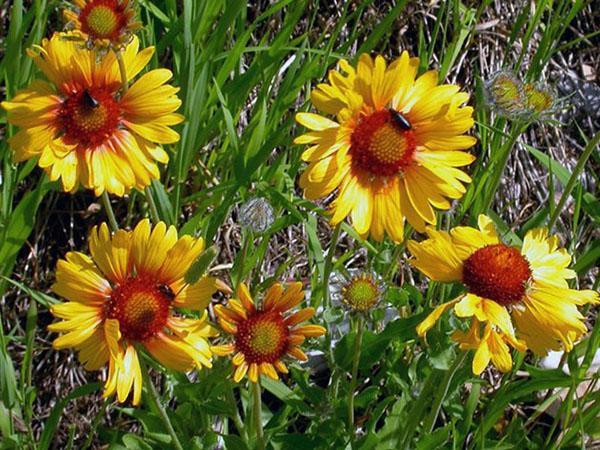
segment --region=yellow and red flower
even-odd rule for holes
[[[507,372],[513,367],[508,345],[520,351],[531,349],[536,355],[545,355],[550,350],[563,349],[568,352],[587,330],[578,306],[598,302],[598,293],[591,290],[577,290],[569,288],[567,280],[575,278],[575,272],[568,267],[572,259],[565,249],[559,248],[557,236],[549,236],[546,229],[538,229],[527,232],[520,249],[505,245],[500,239],[491,220],[483,214],[479,218],[479,229],[468,227],[457,227],[448,232],[428,228],[429,239],[422,242],[409,241],[408,248],[413,255],[412,264],[432,280],[442,282],[461,282],[468,291],[455,299],[439,306],[416,328],[421,337],[438,321],[445,311],[452,308],[457,317],[471,319],[470,327],[467,332],[456,331],[452,336],[462,349],[476,349],[472,371],[479,375],[491,361],[500,371]]]
[[[370,235],[377,240],[382,240],[386,232],[396,243],[403,239],[404,218],[419,231],[424,231],[426,224],[436,224],[435,209],[450,209],[450,200],[461,198],[471,177],[457,167],[469,165],[476,158],[463,151],[475,145],[476,139],[465,134],[474,124],[472,107],[463,106],[470,96],[454,85],[438,85],[438,72],[429,71],[416,78],[419,60],[403,52],[400,58],[387,65],[383,57],[378,56],[373,60],[369,55],[361,54],[356,69],[342,59],[339,64],[341,71],[331,70],[327,83],[319,84],[311,95],[312,103],[320,112],[337,116],[335,121],[315,113],[297,113],[296,120],[311,131],[295,139],[295,143],[311,145],[301,156],[309,164],[299,181],[306,198],[313,200],[327,196],[337,189],[337,197],[331,204],[331,222],[334,226],[350,215],[354,229],[363,237]]]
[[[133,389],[133,405],[140,403],[142,380],[137,348],[144,348],[164,366],[177,371],[187,371],[193,368],[211,367],[212,353],[207,339],[219,334],[207,321],[206,308],[216,290],[230,292],[229,288],[216,278],[205,276],[192,285],[185,283],[184,276],[192,264],[204,250],[204,240],[186,236],[178,238],[176,229],[161,222],[152,229],[148,220],[143,220],[131,231],[119,230],[111,236],[105,223],[92,230],[89,239],[91,257],[79,252],[69,252],[65,259],[58,262],[54,292],[67,299],[66,303],[53,305],[50,310],[54,316],[63,320],[49,326],[50,331],[65,333],[53,342],[54,349],[75,348],[79,353],[79,359],[87,370],[98,370],[109,363],[109,371],[103,396],[109,396],[116,392],[118,401],[123,403]],[[182,308],[203,312],[200,318],[186,317],[175,312]]]
[[[307,356],[299,347],[307,337],[317,337],[323,335],[326,331],[324,327],[317,325],[298,325],[312,318],[315,312],[314,308],[305,308],[289,315],[285,313],[300,303],[304,296],[301,282],[295,282],[284,288],[280,283],[273,284],[266,292],[262,307],[256,306],[245,284],[240,284],[237,293],[237,299],[229,300],[227,306],[217,305],[215,311],[219,323],[224,331],[234,336],[234,343],[211,347],[214,353],[220,355],[234,354],[232,361],[235,366],[234,381],[238,382],[247,374],[251,382],[257,383],[260,373],[274,379],[278,379],[278,373],[288,373],[287,368],[282,359],[287,356],[306,362]]]
[[[73,34],[55,34],[50,40],[44,39],[42,45],[28,52],[49,81],[36,80],[9,101],[2,102],[2,107],[8,111],[8,122],[22,129],[8,140],[17,162],[39,157],[38,165],[45,169],[52,181],[61,179],[63,190],[74,193],[80,184],[99,195],[106,191],[121,196],[133,188],[143,189],[160,176],[156,162],[167,163],[168,155],[159,145],[177,142],[180,135],[169,127],[184,121],[182,116],[174,112],[182,105],[176,94],[179,89],[166,84],[173,74],[167,69],[152,70],[139,77],[125,93],[121,92],[121,75],[115,54],[110,52],[101,57],[95,52],[84,49],[78,44],[68,39]],[[135,37],[122,53],[127,79],[131,82],[148,63],[155,50],[151,46],[138,52],[139,42]]]
[[[97,46],[104,47],[112,46],[116,48],[129,42],[133,32],[141,27],[141,23],[135,20],[135,11],[131,0],[73,0],[74,9],[63,9],[63,15],[67,23],[67,27],[81,34],[82,38]]]

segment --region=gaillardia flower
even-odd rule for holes
[[[384,289],[381,280],[378,279],[376,274],[360,272],[345,281],[341,288],[341,299],[343,304],[351,310],[359,312],[366,312],[376,307],[381,299]]]
[[[486,215],[480,215],[479,228],[457,227],[448,232],[428,228],[429,239],[419,243],[410,240],[408,247],[414,258],[411,263],[432,280],[443,282],[462,282],[467,291],[455,299],[439,306],[416,328],[421,337],[431,328],[444,312],[452,307],[457,318],[471,318],[470,330],[465,333],[457,331],[452,336],[462,349],[476,349],[473,364],[473,372],[479,375],[491,361],[502,372],[508,372],[513,366],[508,344],[522,352],[528,348],[538,355],[544,355],[550,350],[571,350],[578,339],[587,332],[583,317],[577,307],[585,304],[598,302],[598,293],[590,290],[577,290],[569,288],[566,280],[575,278],[575,272],[568,267],[572,259],[565,249],[558,248],[558,238],[541,229],[529,231],[526,235],[521,249],[505,245],[499,238],[492,222]]]
[[[436,224],[435,209],[450,209],[450,199],[461,198],[471,177],[456,167],[469,165],[475,158],[464,151],[477,143],[474,137],[464,135],[474,124],[472,107],[462,106],[470,97],[454,85],[438,85],[438,72],[429,71],[416,78],[419,58],[410,58],[406,51],[399,58],[387,66],[383,57],[377,56],[374,60],[366,53],[360,56],[356,69],[343,60],[338,64],[343,72],[330,70],[328,84],[319,84],[311,95],[312,103],[320,112],[337,116],[335,121],[314,113],[297,113],[296,120],[312,131],[296,138],[295,143],[311,145],[301,156],[309,164],[299,181],[306,198],[314,200],[328,195],[337,189],[337,197],[331,204],[331,222],[334,226],[350,214],[353,227],[363,237],[370,235],[380,241],[386,232],[397,243],[403,239],[404,217],[417,230],[424,231],[426,224]]]
[[[237,293],[237,299],[230,299],[227,306],[217,305],[214,311],[223,330],[234,336],[234,343],[211,347],[214,353],[222,356],[234,353],[232,361],[235,366],[234,381],[238,382],[247,374],[251,382],[258,383],[259,373],[274,379],[278,379],[278,372],[284,373],[288,372],[283,360],[286,355],[305,362],[308,358],[299,347],[307,337],[317,337],[323,335],[326,331],[324,327],[317,325],[298,325],[312,318],[315,312],[314,308],[304,308],[290,315],[285,314],[303,300],[302,282],[294,282],[285,287],[276,282],[268,289],[261,307],[256,306],[245,284],[240,284]]]
[[[87,370],[98,370],[109,362],[109,371],[104,392],[105,398],[116,392],[119,402],[124,402],[133,388],[133,405],[140,402],[142,379],[137,348],[144,348],[164,366],[177,371],[187,371],[193,368],[210,367],[212,354],[207,338],[218,334],[207,322],[206,308],[216,290],[231,291],[223,282],[205,275],[192,285],[185,284],[184,276],[192,264],[204,250],[204,240],[186,236],[178,238],[176,229],[161,222],[152,229],[149,220],[143,220],[131,231],[119,230],[111,236],[106,224],[93,228],[89,238],[90,256],[77,252],[71,252],[58,262],[54,292],[70,301],[50,307],[52,314],[63,321],[51,324],[48,330],[65,333],[53,342],[54,349],[74,348],[79,351],[79,359]],[[178,307],[203,312],[200,318],[187,317],[176,313]]]
[[[125,44],[131,39],[132,33],[141,27],[141,23],[135,20],[135,12],[131,0],[74,0],[74,9],[64,9],[63,13],[68,29],[80,33],[83,39],[87,40],[90,44],[102,47],[112,46],[116,48]]]
[[[2,102],[3,108],[8,110],[8,122],[22,129],[8,140],[14,152],[14,158],[17,162],[39,157],[38,165],[45,169],[52,181],[61,179],[63,190],[74,192],[80,183],[99,195],[106,191],[121,196],[132,188],[142,189],[160,176],[156,161],[166,163],[169,157],[160,145],[179,141],[179,134],[168,127],[182,122],[184,116],[174,113],[182,103],[175,95],[179,89],[166,84],[173,74],[167,69],[151,70],[143,75],[124,93],[120,92],[121,81],[118,63],[112,51],[97,60],[97,53],[85,49],[67,38],[72,34],[56,34],[49,40],[45,39],[40,47],[29,51],[36,65],[44,72],[49,81],[36,80],[9,101]],[[132,80],[147,64],[155,50],[151,47],[138,52],[139,42],[135,37],[122,53],[128,79]]]

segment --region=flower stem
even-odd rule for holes
[[[233,410],[233,414],[232,418],[237,430],[240,437],[241,437],[246,444],[248,440],[246,430],[245,428],[239,412],[237,402],[235,397],[233,384],[229,383],[229,388],[226,393],[228,402],[229,402]]]
[[[158,411],[160,417],[172,440],[173,447],[177,450],[184,450],[178,438],[166,411],[160,401],[159,395],[150,377],[147,366],[140,358],[140,364],[142,372],[142,376],[149,396]]]
[[[264,433],[262,423],[262,414],[261,416],[262,406],[261,392],[260,379],[255,383],[251,383],[253,392],[253,413],[256,430],[256,446],[257,450],[264,450],[265,448]]]
[[[354,400],[356,387],[357,385],[358,369],[360,358],[362,341],[365,325],[363,317],[359,315],[357,323],[357,332],[354,343],[352,372],[349,390],[348,407],[348,427],[351,434],[351,440],[353,441],[355,436],[354,423]]]
[[[118,63],[121,79],[122,93],[126,92],[128,88],[128,81],[126,73],[126,69],[124,61],[121,52],[117,50],[113,50]]]
[[[449,390],[449,387],[455,374],[462,365],[467,357],[467,353],[463,351],[463,354],[457,357],[449,370],[447,370],[443,381],[440,387],[437,391],[430,414],[426,419],[423,426],[425,433],[431,433],[434,427],[441,408],[442,403]]]
[[[152,192],[149,186],[147,187],[146,187],[144,192],[149,208],[150,214],[152,218],[152,221],[156,224],[160,222],[160,218],[158,212],[156,204],[152,195]]]
[[[106,212],[110,227],[111,227],[112,231],[117,231],[119,228],[115,215],[110,202],[110,199],[106,190],[102,193],[101,198],[104,208]]]
[[[330,308],[329,278],[332,270],[333,262],[333,258],[341,230],[341,222],[336,225],[330,243],[329,250],[324,264],[323,283],[322,287],[323,291],[323,306],[326,308]]]
[[[254,235],[251,230],[247,229],[248,230],[242,230],[242,249],[240,258],[236,262],[236,287],[240,285],[244,280],[244,263],[246,259],[250,243],[254,243]]]

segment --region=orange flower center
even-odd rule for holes
[[[259,364],[264,362],[273,363],[280,359],[286,353],[289,330],[285,324],[282,315],[278,312],[273,311],[267,312],[258,311],[246,320],[238,324],[238,331],[235,337],[235,345],[236,349],[244,354],[245,358],[248,363],[255,363]]]
[[[73,91],[62,103],[58,115],[61,129],[64,133],[65,140],[69,143],[74,143],[90,147],[95,147],[105,142],[113,133],[120,123],[120,110],[119,105],[111,90],[106,87],[93,88]]]
[[[82,31],[96,39],[117,39],[126,26],[129,18],[125,12],[126,5],[117,0],[92,0],[83,8],[79,16],[79,20],[82,25]]]
[[[366,311],[373,307],[378,302],[380,293],[378,288],[371,278],[363,275],[353,278],[343,289],[343,301],[353,309],[360,311]]]
[[[169,286],[160,283],[150,277],[144,276],[139,276],[127,280],[114,289],[107,307],[107,318],[118,320],[123,338],[134,341],[142,341],[160,332],[166,324],[169,313],[169,308],[174,295]]]
[[[390,176],[398,174],[404,169],[412,164],[416,146],[414,134],[407,119],[392,110],[384,109],[361,118],[351,136],[350,154],[354,166],[376,176]]]
[[[463,283],[468,287],[469,291],[481,297],[493,300],[503,305],[508,305],[520,301],[525,294],[527,283],[532,274],[528,261],[523,256],[518,249],[501,244],[494,244],[478,249],[463,264]]]

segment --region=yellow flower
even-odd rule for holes
[[[2,102],[2,107],[8,111],[8,121],[22,129],[8,140],[17,162],[39,157],[39,166],[45,169],[52,181],[61,179],[63,190],[74,192],[80,183],[99,195],[106,191],[121,196],[132,188],[142,189],[160,176],[156,161],[166,163],[169,157],[159,144],[173,143],[179,141],[179,134],[168,127],[182,122],[184,116],[174,113],[182,103],[175,95],[179,89],[166,84],[173,74],[167,69],[151,70],[143,75],[124,93],[119,92],[121,81],[118,63],[113,52],[108,53],[97,62],[97,53],[81,48],[79,44],[68,40],[69,34],[56,34],[49,40],[45,39],[40,47],[28,52],[49,81],[36,80],[9,101]],[[138,52],[139,42],[135,37],[123,52],[127,76],[130,81],[147,65],[155,49],[151,47]]]
[[[453,308],[456,317],[472,319],[468,333],[457,331],[451,336],[464,349],[476,349],[472,370],[478,376],[491,361],[502,372],[510,371],[512,364],[509,345],[520,351],[528,349],[541,356],[552,350],[571,350],[578,339],[587,332],[583,317],[577,307],[585,304],[598,302],[598,293],[591,290],[577,290],[569,288],[566,280],[576,278],[575,272],[568,267],[572,259],[565,249],[558,248],[558,238],[542,228],[526,233],[521,250],[501,243],[491,220],[483,214],[479,218],[479,229],[468,227],[456,227],[449,232],[427,229],[429,239],[422,242],[409,241],[408,247],[414,258],[411,263],[432,280],[443,282],[462,282],[467,292],[455,299],[439,306],[417,327],[418,334],[423,337],[447,309]]]
[[[204,250],[204,240],[186,236],[178,238],[176,229],[161,222],[152,229],[149,220],[143,220],[131,231],[119,230],[111,236],[106,224],[93,228],[89,238],[90,256],[77,252],[71,252],[58,262],[54,292],[70,301],[51,306],[52,315],[64,320],[48,326],[50,331],[65,333],[53,342],[54,349],[75,348],[79,353],[79,359],[87,370],[98,370],[109,363],[109,370],[104,392],[105,398],[116,392],[118,402],[124,402],[133,388],[133,405],[140,403],[142,380],[137,348],[144,348],[163,365],[176,371],[187,371],[193,368],[211,367],[212,354],[207,338],[218,334],[207,322],[205,310],[217,288],[230,293],[229,287],[213,277],[205,276],[192,285],[185,284],[184,277],[190,266]],[[175,314],[177,308],[204,311],[199,319]]]
[[[127,43],[131,37],[133,32],[141,27],[141,23],[135,20],[135,12],[132,3],[128,0],[74,0],[74,10],[68,9],[63,10],[63,15],[67,23],[67,27],[81,34],[82,38],[94,45],[102,47],[112,46],[116,48]]]
[[[450,199],[461,198],[465,191],[464,183],[472,181],[469,176],[458,168],[469,164],[476,158],[462,151],[477,143],[474,137],[464,135],[474,124],[471,107],[461,107],[470,97],[454,85],[438,85],[438,72],[429,71],[416,78],[419,58],[410,58],[406,51],[400,57],[387,66],[383,57],[377,56],[374,60],[366,53],[360,56],[356,69],[343,60],[339,64],[342,71],[330,70],[328,83],[319,84],[311,95],[312,102],[320,112],[337,116],[335,121],[314,113],[298,113],[295,120],[312,131],[296,138],[295,143],[311,145],[301,156],[309,164],[299,181],[306,198],[313,200],[326,196],[337,189],[337,197],[331,204],[331,224],[336,225],[350,215],[353,227],[363,237],[370,235],[377,240],[382,240],[386,232],[396,243],[403,239],[404,218],[419,231],[424,231],[426,224],[436,224],[435,209],[450,209]]]
[[[282,360],[286,355],[305,362],[307,357],[299,347],[307,337],[317,337],[323,335],[326,331],[324,327],[316,325],[297,325],[308,320],[315,314],[314,308],[304,308],[290,315],[284,314],[303,300],[302,282],[295,282],[285,288],[277,282],[267,290],[262,307],[256,307],[245,284],[241,283],[236,293],[239,300],[231,299],[227,306],[217,305],[214,310],[223,331],[234,335],[234,343],[211,347],[214,353],[222,356],[234,353],[232,361],[235,366],[234,381],[239,382],[247,373],[250,381],[256,383],[260,373],[274,379],[278,379],[278,372],[285,373],[289,372]]]

